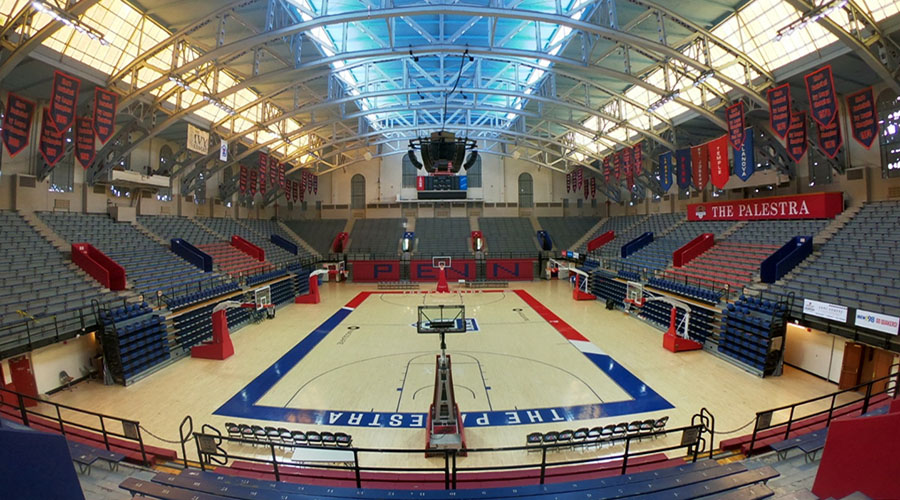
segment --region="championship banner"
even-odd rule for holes
[[[590,192],[590,186],[589,188],[590,183],[590,179],[584,180],[583,187],[584,199],[588,199]]]
[[[673,153],[670,151],[659,156],[659,183],[663,193],[668,192],[672,185],[673,181]]]
[[[734,172],[741,180],[745,182],[752,176],[755,171],[755,160],[753,136],[753,129],[751,127],[746,129],[744,142],[742,148],[734,152],[734,167],[733,165]]]
[[[2,133],[2,139],[6,147],[10,157],[14,157],[26,147],[29,141],[31,126],[35,103],[10,92],[8,96],[6,111],[3,122]]]
[[[698,191],[703,191],[705,188],[709,179],[709,167],[708,163],[709,149],[709,143],[691,148],[691,160],[692,180],[693,184]]]
[[[292,202],[292,200],[291,181],[287,180],[284,182],[286,182],[285,186],[283,190],[285,199],[288,202]]]
[[[879,126],[876,111],[876,105],[872,86],[850,95],[846,98],[851,127],[852,135],[855,140],[867,149],[871,148],[878,134]]]
[[[792,116],[790,128],[788,132],[786,147],[788,155],[798,164],[806,152],[808,145],[807,141],[808,137],[806,111],[797,112]]]
[[[726,108],[725,114],[725,118],[728,128],[728,139],[731,145],[734,150],[740,150],[744,142],[745,136],[745,118],[744,103],[739,101]]]
[[[81,80],[57,70],[58,71],[54,71],[54,76],[49,109],[50,120],[57,131],[63,133],[72,127],[75,117]]]
[[[591,177],[590,182],[591,197],[592,199],[596,199],[596,191],[597,193],[596,184],[596,177]]]
[[[311,173],[307,173],[307,193],[310,194],[313,192],[313,176]]]
[[[692,172],[691,163],[691,150],[689,149],[675,150],[675,156],[677,172],[677,183],[679,188],[686,189],[690,187],[692,181],[691,176]]]
[[[260,155],[260,163],[258,166],[258,180],[259,192],[265,196],[267,190],[268,168],[268,161],[265,163],[262,162],[263,157],[264,156]]]
[[[274,191],[278,183],[278,160],[274,156],[270,154],[269,157],[269,180],[268,184]]]
[[[79,117],[76,119],[75,136],[75,156],[84,169],[88,168],[94,160],[95,156],[95,137],[93,128],[92,119],[84,117]]]
[[[301,182],[295,182],[295,186],[298,190],[298,193],[295,197],[299,199],[299,201],[303,202],[304,200],[304,186],[302,183],[302,179]]]
[[[65,152],[64,133],[58,132],[50,120],[48,110],[44,109],[42,115],[41,129],[39,141],[39,150],[45,161],[48,166],[55,166],[64,155]]]
[[[240,175],[239,180],[240,191],[243,195],[247,190],[248,174],[248,170],[246,166],[242,165],[240,167]]]
[[[306,172],[301,171],[300,186],[299,190],[300,189],[301,196],[302,198],[303,193],[306,189]],[[418,182],[418,176],[417,178],[417,184]]]
[[[634,178],[633,155],[632,148],[627,147],[622,150],[622,159],[623,169],[627,186],[629,190],[633,189],[634,182]]]
[[[712,184],[719,189],[723,189],[730,177],[730,165],[728,159],[728,151],[730,148],[730,135],[723,135],[723,136],[710,142],[708,149],[709,173]]]
[[[767,91],[767,97],[770,110],[770,124],[773,131],[784,140],[786,136],[791,123],[791,102],[790,87],[787,83]]]
[[[314,175],[313,176],[312,180],[313,188],[313,193],[316,194],[317,194],[318,182],[318,177]]]
[[[286,184],[285,173],[285,166],[283,163],[279,163],[278,168],[278,182],[279,186],[283,189],[285,189]]]
[[[612,161],[614,178],[618,181],[622,179],[622,171],[621,173],[622,165],[622,155],[621,151],[613,153]]]
[[[101,144],[105,144],[112,136],[114,132],[117,112],[118,96],[116,93],[97,87],[95,88],[93,120],[95,133]]]
[[[249,177],[250,185],[249,183],[251,197],[256,195],[257,187],[257,183],[258,171],[255,169],[251,169],[249,172]]]
[[[833,81],[832,69],[830,65],[827,65],[822,68],[809,74],[805,75],[804,79],[806,84],[807,92],[810,104],[810,110],[813,120],[821,126],[825,126],[831,124],[836,118],[838,114],[838,103]]]
[[[836,118],[829,124],[824,126],[817,123],[818,141],[818,145],[827,156],[832,159],[836,157],[843,144],[840,123],[840,119]]]
[[[638,143],[633,146],[633,168],[634,176],[639,176],[642,172],[642,164],[643,160],[642,151],[642,143]]]
[[[566,176],[566,183],[567,193],[570,193],[571,191],[571,173],[567,173]]]
[[[603,158],[603,173],[605,184],[609,185],[611,174],[611,159],[612,161],[611,155],[607,155],[607,156]]]
[[[688,221],[780,220],[785,219],[830,219],[841,213],[844,207],[842,191],[810,194],[746,199],[742,200],[688,204]]]

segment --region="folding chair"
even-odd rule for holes
[[[322,444],[325,446],[336,446],[336,439],[333,433],[326,431],[322,431],[320,435],[322,439]]]
[[[342,447],[347,448],[352,446],[352,436],[348,434],[341,432],[335,432],[334,435],[336,442],[337,447]]]
[[[308,444],[312,446],[321,446],[323,441],[322,437],[320,433],[316,431],[308,431],[306,434]]]
[[[226,430],[228,437],[233,438],[240,438],[242,435],[241,427],[236,424],[231,422],[226,422],[225,424]]]
[[[527,435],[526,438],[526,446],[529,452],[534,451],[538,451],[543,441],[543,435],[539,432],[535,432]]]

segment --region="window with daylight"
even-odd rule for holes
[[[533,177],[528,173],[521,173],[518,179],[518,201],[519,207],[526,208],[533,207]]]
[[[889,178],[900,177],[900,97],[890,90],[885,90],[878,96],[876,104],[880,123],[880,131],[879,138],[882,160],[883,176]]]
[[[361,174],[355,174],[351,179],[351,209],[365,209],[366,199],[366,178]]]

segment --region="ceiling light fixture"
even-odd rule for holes
[[[813,8],[798,19],[792,22],[786,26],[778,30],[774,40],[779,42],[783,37],[790,36],[800,30],[805,29],[809,24],[818,22],[820,19],[829,15],[837,9],[841,9],[848,4],[848,0],[832,0]]]
[[[105,39],[104,34],[82,22],[78,17],[71,14],[51,3],[47,3],[41,0],[36,0],[31,3],[33,8],[40,12],[47,14],[57,21],[66,25],[87,36],[93,40],[97,40],[103,46],[109,45],[109,41]]]

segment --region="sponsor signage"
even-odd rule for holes
[[[772,197],[730,201],[688,204],[688,221],[745,220],[817,219],[832,218],[843,211],[843,192],[829,192],[800,195]]]
[[[848,307],[807,299],[804,299],[804,305],[803,310],[804,314],[815,316],[843,323],[847,323],[848,313]]]
[[[900,318],[879,313],[858,309],[855,316],[855,325],[861,327],[893,335],[898,335],[898,328],[900,328]]]

